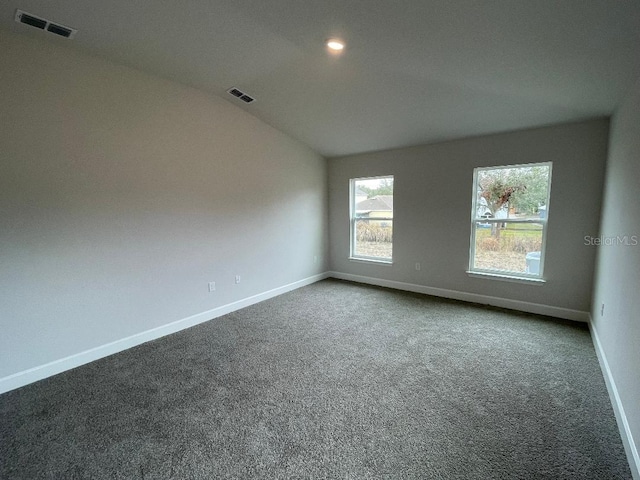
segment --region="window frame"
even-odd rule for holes
[[[551,194],[552,172],[552,161],[522,164],[484,167],[475,167],[473,173],[470,246],[469,250],[468,275],[473,276],[515,281],[522,281],[526,283],[545,283],[544,270],[548,228],[549,208]],[[530,219],[481,218],[478,214],[478,175],[480,171],[506,169],[529,168],[534,167],[548,167],[546,211],[544,218]],[[475,258],[477,223],[494,224],[500,223],[529,224],[542,224],[542,236],[540,254],[539,271],[537,275],[526,272],[518,272],[510,270],[504,270],[481,268],[474,268]]]
[[[392,246],[392,250],[391,257],[381,257],[356,254],[356,221],[359,219],[356,216],[356,182],[367,180],[376,180],[389,179],[393,180],[395,185],[394,174],[376,176],[351,178],[349,181],[349,218],[350,224],[349,229],[350,233],[349,260],[383,264],[389,265],[393,264],[393,241],[391,242]],[[375,221],[389,221],[393,230],[394,219],[393,215],[395,208],[392,208],[392,217],[375,217]]]

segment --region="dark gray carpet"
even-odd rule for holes
[[[565,479],[630,479],[631,475],[587,327],[583,325],[329,279],[0,396],[0,479],[78,478],[132,479],[288,478]]]

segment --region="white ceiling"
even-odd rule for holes
[[[0,27],[76,48],[217,94],[327,156],[377,150],[582,119],[610,114],[640,74],[640,0],[375,0],[99,0],[4,0],[0,5]],[[13,22],[16,8],[80,30],[72,41]],[[340,57],[328,55],[323,42],[332,35],[343,38],[348,45]],[[225,93],[234,85],[257,99],[248,106]]]

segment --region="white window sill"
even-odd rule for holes
[[[362,263],[376,264],[389,266],[393,264],[393,260],[387,260],[375,259],[356,257],[349,257],[349,260],[352,261]]]
[[[498,273],[494,273],[475,271],[465,271],[470,277],[481,278],[489,279],[494,280],[511,282],[520,283],[539,286],[543,285],[547,282],[542,278],[524,277],[511,275]]]

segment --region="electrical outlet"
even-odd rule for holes
[[[421,269],[421,265],[418,261],[418,263],[415,263],[415,270],[420,271]]]
[[[317,263],[318,261],[318,257],[316,254],[314,257],[314,263]]]
[[[605,305],[603,302],[601,305],[601,316],[605,315],[604,314]]]
[[[216,289],[216,283],[214,282],[209,282],[208,285],[208,291],[211,292],[215,291]]]
[[[240,275],[236,275],[235,278],[235,283],[238,284],[241,282],[241,277]]]

